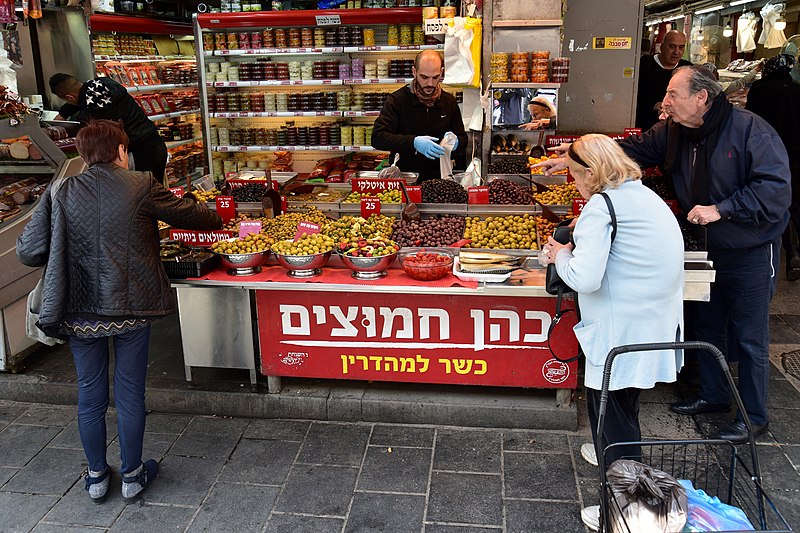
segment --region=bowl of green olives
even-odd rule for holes
[[[220,262],[230,275],[251,275],[261,272],[261,267],[267,260],[270,254],[270,247],[274,241],[269,236],[262,234],[252,234],[245,237],[227,239],[214,243],[210,249],[220,257]]]
[[[334,245],[334,240],[330,237],[320,234],[302,235],[298,240],[286,240],[277,242],[273,245],[272,250],[279,264],[288,270],[287,275],[291,277],[301,278],[317,276],[321,274],[321,268],[326,265],[331,255]]]

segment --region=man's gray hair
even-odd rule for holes
[[[715,78],[712,72],[703,65],[691,65],[689,66],[682,66],[675,69],[672,74],[673,76],[680,72],[684,71],[688,73],[689,81],[689,88],[690,94],[695,94],[703,90],[707,91],[709,103],[723,91],[723,87]]]

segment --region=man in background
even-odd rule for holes
[[[661,111],[661,104],[674,69],[679,66],[692,65],[689,61],[682,59],[685,50],[687,39],[685,34],[676,30],[670,30],[665,35],[658,55],[642,55],[640,59],[639,78],[635,126],[644,132],[658,122]]]
[[[134,159],[135,171],[150,171],[158,182],[164,184],[164,177],[167,160],[167,148],[154,123],[147,117],[142,109],[129,94],[124,86],[107,77],[98,78],[82,83],[72,76],[64,73],[59,73],[52,76],[49,81],[51,92],[67,103],[59,109],[59,117],[65,119],[77,114],[78,120],[87,122],[92,119],[105,119],[121,121],[130,143],[129,150]]]

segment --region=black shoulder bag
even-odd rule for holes
[[[555,354],[551,345],[551,335],[556,326],[564,315],[575,310],[579,314],[577,295],[574,290],[565,283],[559,276],[554,263],[547,264],[545,287],[547,294],[557,295],[555,315],[548,330],[547,337],[548,348],[555,359],[561,362],[568,363],[577,360],[582,352],[579,345],[578,355],[567,358],[562,358]],[[573,241],[572,233],[574,229],[569,227],[565,221],[556,228],[553,234],[553,239],[562,244],[567,244]],[[617,221],[613,204],[606,192],[600,193],[607,205],[611,220],[612,229],[611,238],[611,244],[615,240],[617,229]],[[564,295],[574,293],[575,309],[562,309],[562,302]]]

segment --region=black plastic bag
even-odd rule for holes
[[[680,532],[685,525],[688,507],[685,489],[673,476],[636,461],[620,459],[616,461],[608,468],[606,476],[614,501],[610,502],[610,515],[611,531],[615,532],[657,533]]]

